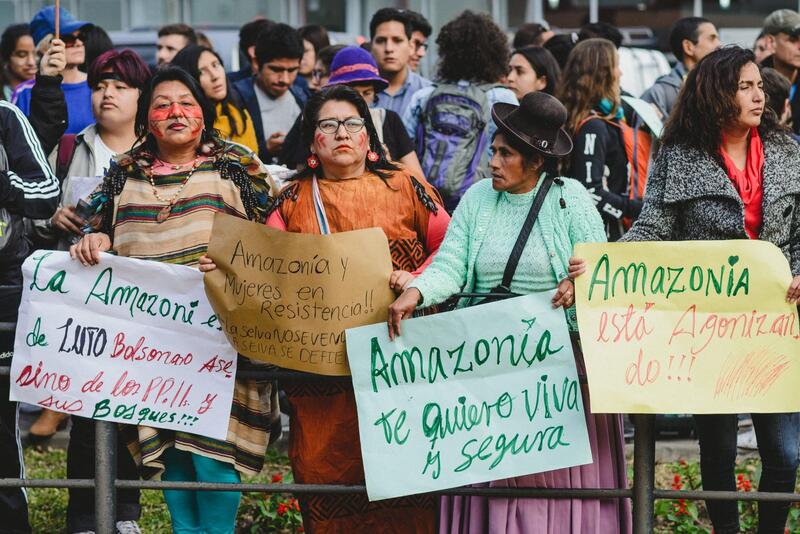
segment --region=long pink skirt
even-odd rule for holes
[[[631,508],[629,499],[513,499],[455,496],[442,496],[440,502],[439,534],[629,534],[631,530]],[[583,385],[582,391],[593,460],[591,464],[480,484],[475,486],[492,487],[575,488],[627,488],[625,453],[621,414],[590,414],[588,392]],[[579,372],[583,373],[583,360],[580,351],[575,350]]]

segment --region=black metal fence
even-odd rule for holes
[[[493,498],[611,499],[632,499],[633,534],[645,534],[653,532],[655,499],[771,501],[800,502],[800,493],[681,490],[655,489],[655,415],[631,415],[635,426],[632,487],[628,489],[608,488],[509,488],[463,487],[437,492],[443,495],[482,496]],[[176,489],[198,491],[231,491],[303,495],[308,494],[340,494],[367,493],[364,485],[267,484],[147,481],[143,480],[120,480],[116,478],[117,423],[97,420],[96,424],[95,447],[95,479],[0,479],[0,487],[55,488],[95,488],[96,534],[115,534],[116,490],[134,488],[145,490]],[[293,380],[311,381],[334,380],[338,378],[291,371],[240,371],[238,376],[280,381]],[[14,331],[15,323],[0,323],[0,332]],[[0,376],[9,376],[10,366],[0,367]]]

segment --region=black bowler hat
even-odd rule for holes
[[[563,128],[567,119],[567,110],[557,98],[542,92],[531,92],[524,96],[519,106],[505,103],[496,103],[492,108],[492,117],[501,133],[514,137],[525,144],[547,156],[558,157],[566,156],[572,151],[573,145],[571,138]]]

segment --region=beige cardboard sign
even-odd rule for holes
[[[387,238],[381,229],[376,228],[325,235],[290,233],[222,214],[216,214],[208,253],[218,268],[204,276],[205,290],[225,334],[236,350],[247,357],[268,362],[284,368],[335,376],[350,375],[345,346],[345,329],[388,321],[388,306],[395,300],[389,284],[392,267]]]

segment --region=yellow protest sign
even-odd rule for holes
[[[350,375],[345,347],[345,329],[388,320],[388,307],[395,298],[388,285],[392,267],[387,238],[381,229],[376,228],[332,234],[326,236],[285,232],[223,214],[216,214],[208,253],[218,268],[204,276],[206,292],[226,336],[237,351],[250,358],[266,361],[284,368],[336,376]]]
[[[578,321],[590,387],[591,411],[601,413],[723,413],[800,411],[800,341],[797,308],[784,300],[792,278],[787,261],[779,249],[766,241],[737,241],[583,244],[576,246],[575,255],[587,261],[587,272],[576,280]]]

